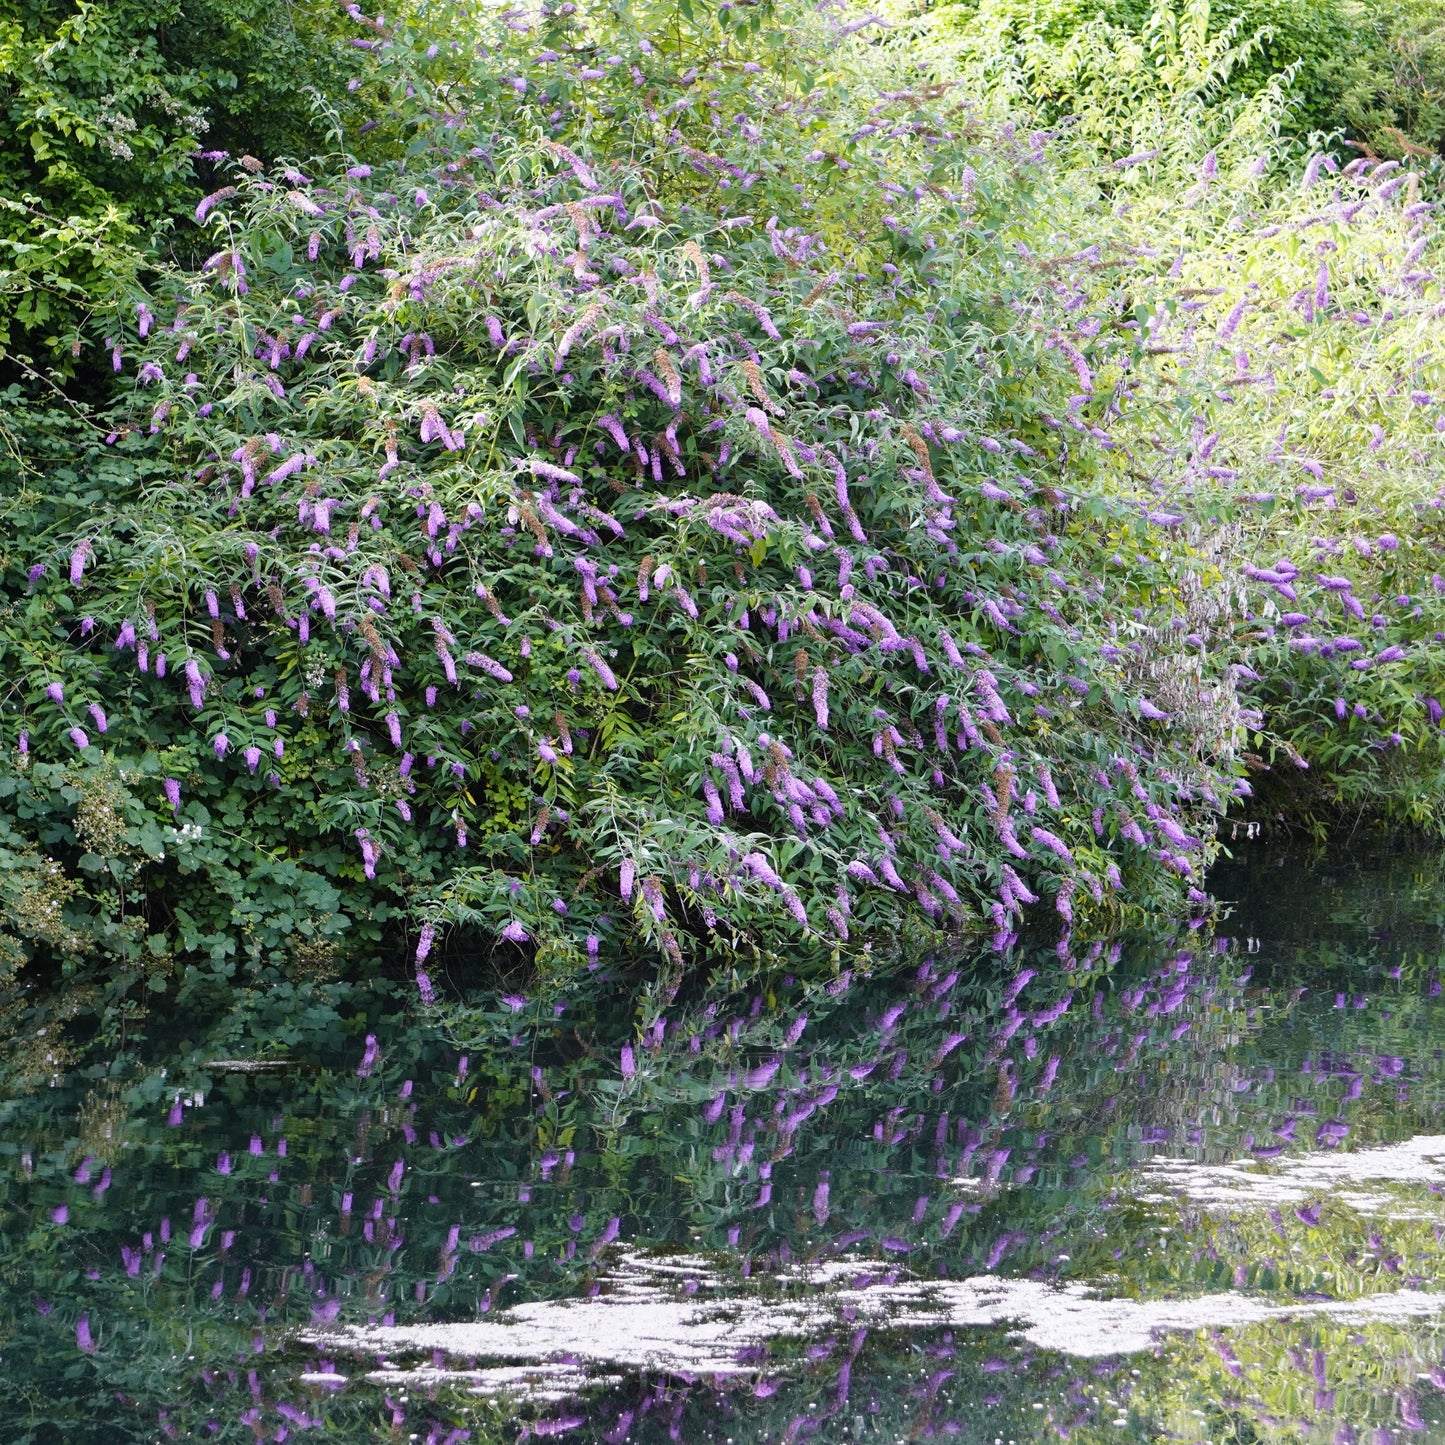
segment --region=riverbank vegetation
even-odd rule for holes
[[[290,22],[260,3],[150,31],[139,11],[82,9],[66,26],[112,26],[116,87],[38,5],[5,34],[5,148],[3,556],[0,873],[6,957],[84,980],[79,1007],[410,960],[423,998],[486,967],[569,977],[604,956],[643,960],[665,994],[704,962],[769,957],[830,969],[903,936],[1013,931],[1031,917],[1089,929],[1204,907],[1203,872],[1229,819],[1324,826],[1343,809],[1439,832],[1443,631],[1437,239],[1440,41],[1425,9],[1327,10],[1285,4],[1224,10],[1126,7],[956,8],[875,16],[789,6],[516,12],[440,4]],[[263,105],[252,69],[296,53],[308,69]]]

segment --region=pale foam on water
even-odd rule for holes
[[[1417,1206],[1388,1189],[1358,1187],[1365,1184],[1419,1186],[1445,1183],[1445,1135],[1419,1136],[1388,1145],[1345,1152],[1314,1152],[1282,1157],[1267,1163],[1247,1158],[1226,1164],[1206,1165],[1161,1156],[1143,1167],[1145,1184],[1153,1187],[1137,1196],[1151,1202],[1181,1194],[1200,1205],[1233,1207],[1299,1205],[1328,1196],[1334,1202],[1367,1214],[1386,1214],[1397,1219],[1434,1217],[1439,1211]]]
[[[1271,1302],[1257,1295],[1228,1290],[1174,1301],[1102,1297],[1088,1286],[989,1276],[947,1282],[896,1278],[897,1270],[874,1260],[834,1261],[821,1270],[797,1270],[776,1280],[817,1287],[803,1297],[778,1299],[724,1292],[717,1280],[685,1258],[625,1253],[597,1296],[521,1304],[478,1321],[312,1331],[308,1339],[325,1350],[382,1355],[382,1366],[366,1376],[375,1383],[416,1386],[449,1383],[485,1393],[512,1393],[557,1400],[622,1369],[647,1369],[715,1377],[752,1376],[758,1367],[745,1361],[750,1348],[782,1338],[809,1338],[846,1324],[903,1329],[1010,1327],[1027,1344],[1078,1358],[1096,1358],[1147,1351],[1164,1332],[1232,1328],[1282,1318],[1316,1317],[1350,1323],[1426,1318],[1445,1310],[1445,1294],[1406,1290],[1376,1294],[1353,1300]],[[392,1363],[390,1356],[437,1352],[453,1360],[506,1360],[504,1367],[429,1366],[415,1369]],[[698,1278],[703,1288],[691,1298],[679,1298],[678,1277]],[[882,1283],[860,1284],[870,1269],[885,1273]]]

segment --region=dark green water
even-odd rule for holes
[[[1445,1439],[1445,1119],[1445,864],[1422,856],[1327,864],[1259,851],[1213,879],[1235,911],[1219,925],[1068,953],[1051,946],[945,958],[806,987],[779,977],[666,1005],[660,1022],[603,968],[577,989],[423,1014],[392,988],[324,984],[238,996],[225,1013],[158,1019],[51,1065],[49,1035],[8,1059],[0,1125],[0,1441],[369,1440],[769,1441],[1346,1440]]]

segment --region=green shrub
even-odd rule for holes
[[[91,414],[17,386],[8,393],[3,720],[14,763],[1,816],[8,957],[104,971],[112,990],[196,979],[438,949],[572,971],[600,950],[655,958],[671,981],[693,960],[768,949],[819,961],[912,931],[1010,928],[1035,892],[1068,920],[1179,907],[1246,765],[1311,771],[1314,804],[1371,800],[1421,826],[1439,827],[1438,444],[1427,337],[1439,302],[1421,176],[1355,173],[1300,192],[1282,78],[1220,102],[1249,42],[1158,11],[1156,45],[1104,63],[1105,30],[1077,31],[1068,62],[1089,84],[1067,135],[1026,129],[1014,71],[972,106],[956,90],[988,69],[929,17],[875,37],[779,12],[776,25],[678,17],[665,49],[618,20],[477,18],[473,47],[440,47],[421,21],[363,30],[358,92],[382,123],[374,157],[239,166],[198,210],[211,257],[119,277],[103,324],[118,400]],[[1280,585],[1299,598],[1303,621],[1278,620]],[[1369,627],[1342,632],[1351,603]]]
[[[984,0],[976,6],[941,7],[937,16],[966,49],[987,60],[995,76],[1010,75],[1026,103],[1041,105],[1050,121],[1088,108],[1101,89],[1116,91],[1152,70],[1167,70],[1182,42],[1200,56],[1206,48],[1193,35],[1219,37],[1232,54],[1227,65],[1197,64],[1192,72],[1202,97],[1224,109],[1264,94],[1287,75],[1288,127],[1295,135],[1341,132],[1383,156],[1433,153],[1445,145],[1445,21],[1437,4],[1406,0],[1367,6],[1352,0],[1236,0],[1151,3],[1147,0],[1053,0],[1043,6],[1018,0]]]
[[[1104,268],[1076,301],[1084,326],[1121,325],[1144,343],[1127,380],[1109,473],[1097,485],[1118,496],[1145,484],[1160,503],[1189,518],[1192,541],[1239,605],[1233,643],[1243,691],[1265,719],[1251,737],[1257,818],[1325,831],[1342,815],[1380,818],[1437,834],[1445,827],[1445,754],[1439,722],[1445,687],[1445,586],[1440,569],[1445,380],[1432,344],[1440,312],[1437,172],[1307,149],[1280,131],[1289,114],[1284,76],[1246,96],[1230,91],[1257,57],[1201,8],[1157,8],[1145,25],[1153,41],[1095,20],[1051,40],[1046,11],[1019,63],[991,40],[980,49],[946,23],[932,52],[935,75],[959,71],[1000,86],[1016,108],[1027,104],[1030,87],[1073,112],[1066,130],[1078,178],[1076,228],[1091,209],[1098,243],[1139,258],[1127,271]]]
[[[545,37],[492,35],[468,82],[469,110],[427,127],[396,165],[237,177],[206,218],[217,250],[200,272],[170,271],[110,323],[123,385],[108,444],[12,493],[7,738],[27,729],[30,765],[12,784],[12,827],[88,876],[97,948],[141,908],[127,968],[164,984],[164,964],[284,966],[297,919],[359,951],[399,944],[404,916],[571,969],[596,949],[653,955],[669,975],[709,950],[788,949],[820,960],[907,927],[1007,928],[1034,889],[1071,912],[1178,906],[1231,788],[1242,724],[1225,653],[1231,607],[1177,535],[1179,519],[1096,487],[1116,383],[1135,355],[1131,336],[1074,329],[1070,297],[1099,269],[1083,238],[1061,234],[1074,182],[1035,138],[948,112],[917,70],[793,19],[766,66],[737,64],[725,33],[704,29],[670,54],[615,31],[590,38],[562,20]],[[73,810],[102,769],[119,781],[127,854],[86,850]],[[377,84],[428,114],[426,37],[403,32],[378,54]]]
[[[175,223],[189,216],[214,168],[195,154],[203,148],[259,154],[307,154],[324,148],[335,122],[362,123],[362,98],[346,90],[356,57],[345,42],[357,29],[336,6],[295,6],[271,0],[21,0],[0,19],[0,346],[57,360],[89,341],[85,322],[94,308],[112,306],[134,287],[136,275],[160,249],[176,243]]]

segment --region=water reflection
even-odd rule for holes
[[[807,982],[765,975],[667,1004],[643,1002],[600,969],[566,993],[542,988],[419,1015],[388,986],[276,988],[238,996],[208,1021],[156,1019],[118,1055],[100,1042],[55,1084],[10,1082],[0,1137],[0,1378],[7,1440],[289,1439],[326,1431],[343,1440],[717,1440],[1223,1438],[1390,1440],[1445,1420],[1440,1325],[1445,1316],[1441,867],[1421,858],[1327,868],[1262,852],[1215,883],[1240,905],[1214,936],[1198,928],[1071,952],[1049,945]]]

